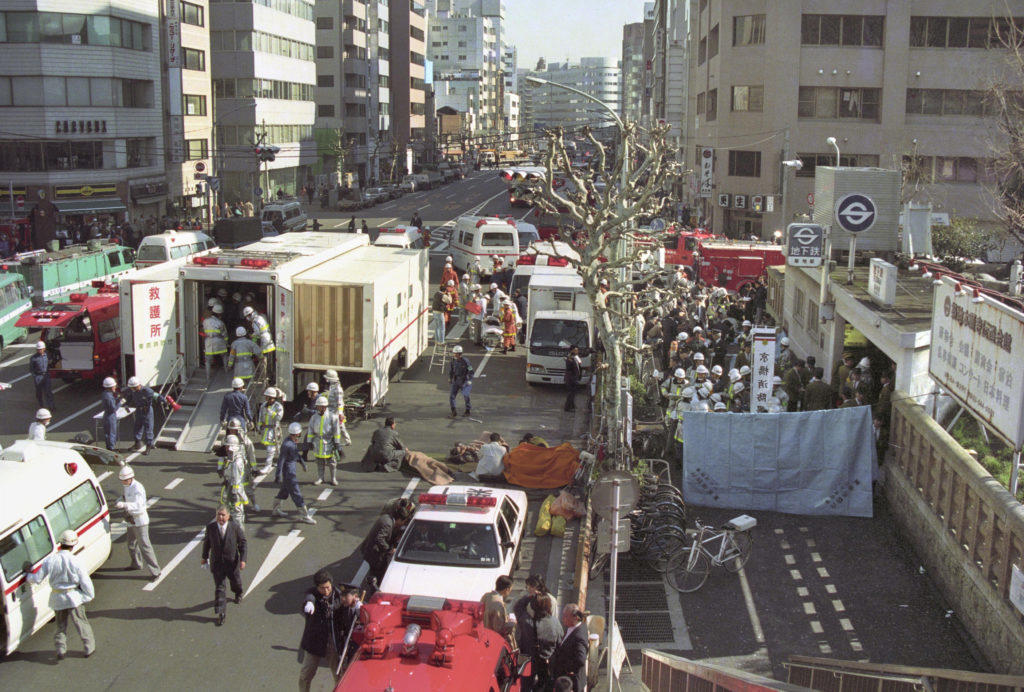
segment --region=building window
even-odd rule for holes
[[[333,46],[327,45],[320,45],[316,47],[316,57],[322,59],[332,59],[334,56],[334,51]]]
[[[717,117],[717,89],[712,89],[707,92],[707,102],[706,121],[715,121]]]
[[[803,45],[881,47],[883,42],[884,16],[864,15],[831,15],[803,14],[801,25],[801,40]]]
[[[765,14],[754,15],[733,16],[733,46],[739,46],[763,44],[765,40]]]
[[[718,55],[719,45],[719,25],[716,24],[710,31],[708,35],[708,59],[712,58]]]
[[[917,115],[962,115],[975,116],[994,115],[995,104],[991,103],[985,92],[972,90],[912,89],[908,89],[906,99],[906,113]]]
[[[761,173],[761,151],[754,151],[729,150],[728,175],[738,177],[760,177]]]
[[[1011,35],[1013,29],[1008,18],[993,19],[986,17],[934,17],[912,16],[910,25],[909,46],[914,47],[947,48],[972,48],[979,49],[1000,47],[1005,39]],[[1018,31],[1024,27],[1024,18],[1015,18],[1011,21],[1016,25]]]
[[[183,95],[184,105],[184,114],[188,116],[203,116],[207,115],[207,99],[205,95]]]
[[[878,122],[880,115],[880,89],[873,88],[799,87],[798,117],[803,118],[829,119],[840,118],[857,119]]]
[[[154,103],[153,96],[153,82],[144,80],[134,80],[124,79],[115,81],[115,90],[118,82],[120,82],[120,103],[116,102],[118,94],[115,93],[115,105],[132,108],[148,108],[152,107]]]
[[[187,2],[183,0],[180,3],[180,14],[182,22],[188,24],[201,27],[205,26],[204,8],[202,6]]]
[[[193,139],[185,140],[185,156],[186,160],[196,160],[208,158],[208,139]]]
[[[792,314],[795,322],[796,322],[802,326],[804,325],[806,293],[801,289],[794,289],[794,298],[792,308]]]
[[[698,48],[698,65],[702,65],[706,62],[707,54],[707,38],[705,37],[700,40]]]
[[[334,105],[317,105],[317,117],[335,117],[335,109]]]
[[[763,108],[763,86],[733,86],[732,90],[731,111],[748,112],[762,112]]]
[[[329,16],[323,17],[317,17],[315,21],[316,29],[321,30],[333,30],[334,26],[334,22],[333,17]]]
[[[119,47],[137,50],[150,50],[151,25],[110,16],[49,12],[1,12],[0,17],[0,42],[23,43],[34,43],[39,42],[78,45],[95,45]]]
[[[835,155],[827,153],[798,153],[797,157],[804,165],[794,173],[798,177],[814,178],[816,166],[835,166],[836,162]],[[879,163],[879,155],[847,154],[841,154],[840,165],[844,167],[877,167]]]
[[[189,48],[183,48],[182,52],[184,68],[188,70],[205,71],[206,67],[205,62],[205,52],[201,50]]]
[[[700,92],[696,98],[696,111],[698,115],[704,114],[705,110],[705,99],[706,97],[704,92]]]
[[[317,75],[317,87],[325,87],[329,88],[334,86],[334,75]]]

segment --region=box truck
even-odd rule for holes
[[[592,368],[592,353],[594,342],[594,315],[589,298],[584,290],[581,277],[569,268],[562,272],[534,274],[529,284],[526,329],[526,337],[529,347],[525,380],[530,384],[539,383],[564,384],[565,359],[573,345],[579,347],[582,364],[581,384],[588,382]]]

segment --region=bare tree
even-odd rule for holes
[[[622,393],[620,384],[627,356],[643,352],[636,322],[637,309],[655,303],[660,298],[650,284],[656,269],[643,269],[644,259],[661,244],[661,234],[636,229],[641,219],[659,214],[666,205],[668,185],[682,175],[673,149],[667,141],[668,126],[657,125],[650,130],[642,130],[633,123],[625,123],[621,137],[629,144],[630,160],[624,161],[621,155],[624,149],[620,140],[617,161],[609,161],[605,146],[587,126],[582,133],[594,152],[590,172],[575,168],[561,129],[547,132],[546,175],[533,200],[543,211],[564,216],[558,230],[561,240],[574,246],[580,259],[568,258],[583,280],[583,286],[593,306],[597,332],[605,351],[605,369],[601,397],[609,429],[609,443],[613,451],[620,453],[623,438]],[[626,169],[624,187],[620,185],[623,165]],[[565,184],[556,187],[555,179],[566,180]]]
[[[1000,44],[1005,51],[1007,68],[988,91],[988,107],[994,114],[1000,139],[993,148],[994,157],[992,163],[996,182],[992,191],[997,203],[997,212],[1006,224],[1007,233],[1024,244],[1024,27],[1014,22],[1008,5],[1005,17],[993,19],[992,42]]]

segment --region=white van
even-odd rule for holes
[[[303,211],[299,202],[294,200],[270,203],[264,206],[261,217],[264,235],[271,235],[296,231],[305,231],[309,219]],[[274,225],[276,221],[280,221],[280,229]]]
[[[0,487],[4,488],[4,502],[0,503],[0,585],[3,595],[3,651],[9,655],[25,640],[45,625],[55,615],[49,605],[51,589],[47,581],[34,585],[26,581],[23,565],[28,562],[35,570],[45,557],[56,551],[61,533],[69,529],[78,532],[79,542],[74,552],[90,575],[107,561],[111,550],[109,508],[96,477],[83,456],[76,449],[89,449],[79,445],[57,442],[20,440],[0,453]]]
[[[528,295],[528,287],[535,276],[555,274],[559,275],[578,276],[574,268],[566,265],[552,264],[553,265],[539,264],[529,261],[524,262],[522,256],[515,268],[510,282],[508,291],[509,295],[514,295],[516,290],[520,290],[523,295]]]
[[[398,226],[390,228],[379,228],[379,234],[373,243],[376,246],[384,246],[401,248],[422,249],[424,246],[423,235],[419,228],[414,226]]]
[[[505,220],[494,217],[463,216],[458,219],[451,236],[450,249],[455,267],[460,272],[467,272],[475,259],[479,259],[484,276],[493,273],[493,257],[496,255],[504,260],[505,267],[515,263],[519,256],[520,248],[516,223],[511,219]]]
[[[139,268],[155,265],[169,260],[187,256],[215,247],[215,241],[207,234],[197,231],[167,230],[162,233],[144,237],[139,246],[134,267]]]

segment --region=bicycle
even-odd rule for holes
[[[665,573],[666,582],[673,588],[682,593],[691,593],[701,588],[708,578],[711,566],[721,566],[733,573],[739,572],[748,561],[752,547],[752,538],[749,531],[757,525],[756,519],[747,515],[741,515],[729,521],[720,530],[696,521],[696,533],[690,545],[682,549],[670,558]],[[719,546],[715,552],[710,549],[717,540]]]

